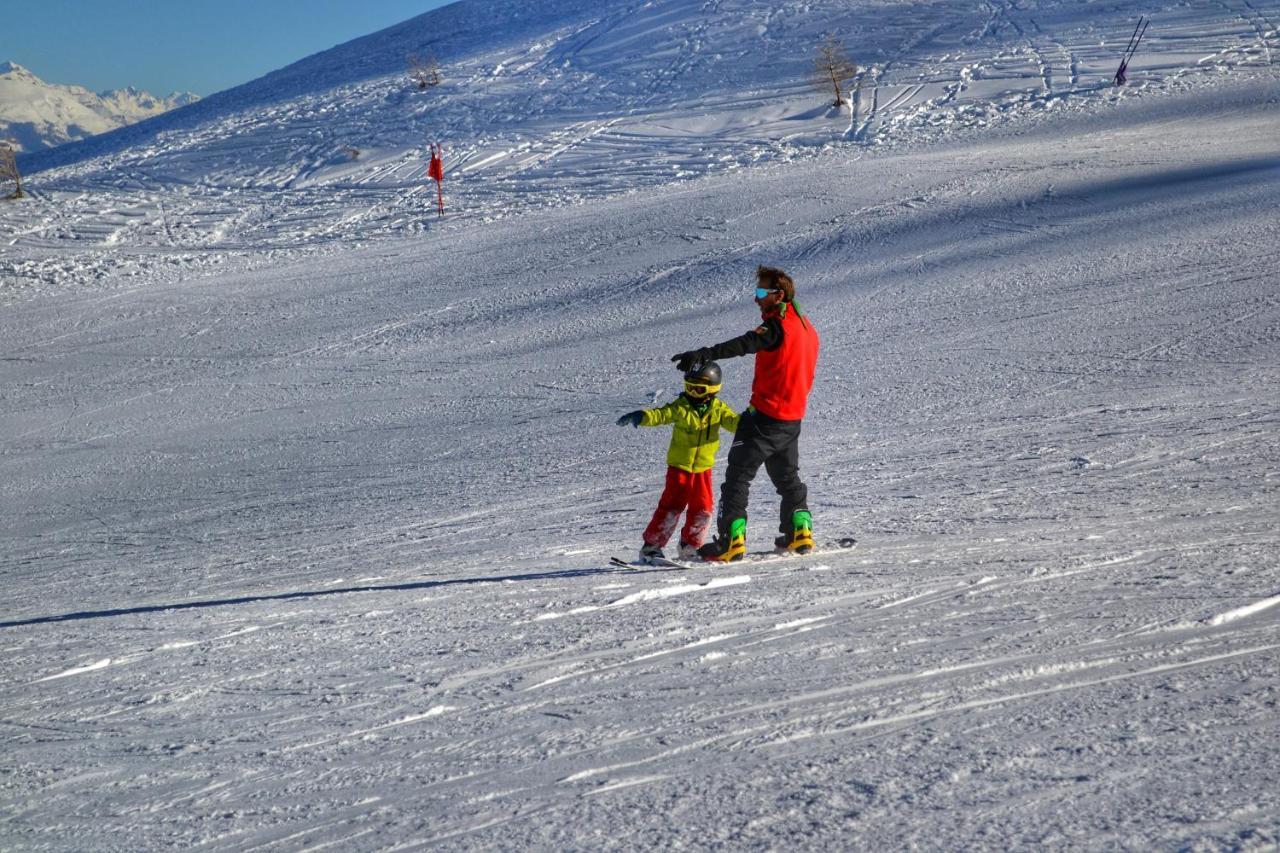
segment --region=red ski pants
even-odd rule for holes
[[[644,544],[665,547],[680,520],[681,513],[687,511],[685,523],[679,540],[695,547],[703,544],[713,520],[714,497],[711,469],[694,474],[669,465],[667,472],[665,486],[654,514],[643,534]]]

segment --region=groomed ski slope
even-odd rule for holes
[[[1277,82],[1270,66],[1163,88],[1084,111],[901,146],[841,146],[484,223],[477,219],[321,254],[258,255],[243,265],[208,248],[224,275],[149,274],[30,289],[0,312],[0,582],[1,845],[40,850],[585,849],[1270,849],[1280,842],[1277,687],[1280,682],[1280,432],[1280,162]],[[756,566],[643,571],[614,568],[607,558],[631,553],[661,487],[664,431],[615,428],[616,415],[678,391],[670,354],[750,328],[752,271],[762,261],[790,270],[824,343],[802,451],[819,537],[858,536],[857,550]],[[749,545],[771,539],[776,501],[762,476],[753,493]],[[751,363],[727,360],[725,400],[745,404]]]

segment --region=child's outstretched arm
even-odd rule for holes
[[[658,426],[673,423],[678,413],[678,408],[674,402],[655,409],[643,409],[630,412],[620,417],[616,423],[620,426]]]
[[[640,426],[660,426],[674,423],[680,412],[680,407],[673,401],[655,409],[642,410],[643,418]]]

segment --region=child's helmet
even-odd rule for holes
[[[715,361],[708,361],[685,373],[684,378],[685,391],[691,398],[702,398],[717,394],[720,390],[722,383],[722,372],[720,367]]]

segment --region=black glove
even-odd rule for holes
[[[634,428],[639,427],[644,414],[643,411],[638,410],[627,413],[621,416],[615,423],[619,426],[625,426],[629,425]]]
[[[705,362],[709,360],[705,348],[679,353],[672,357],[671,360],[682,373],[687,373],[701,367]]]

